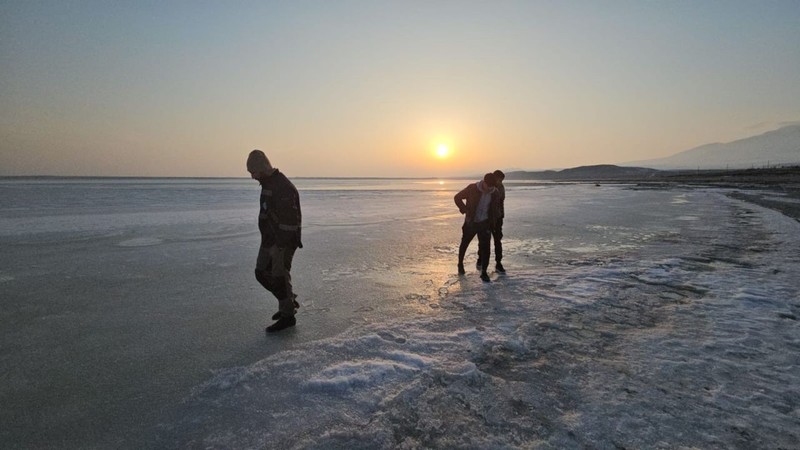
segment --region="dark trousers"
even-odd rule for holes
[[[503,218],[498,218],[500,219],[496,219],[495,227],[491,231],[493,239],[495,251],[495,259],[497,263],[501,262],[503,255],[502,245],[501,241],[503,237],[502,227],[503,225]]]
[[[487,270],[490,253],[490,249],[491,233],[488,220],[477,223],[465,223],[462,227],[462,238],[459,250],[458,260],[459,264],[463,264],[464,257],[467,249],[473,239],[477,234],[479,242],[479,248],[478,252],[480,265],[483,271]]]
[[[502,230],[503,220],[501,217],[500,219],[496,219],[495,227],[492,229],[490,229],[491,237],[492,235],[495,251],[495,257],[496,263],[500,263],[503,256],[502,245],[501,241],[503,236]],[[491,256],[491,250],[488,255]]]
[[[279,303],[279,311],[286,316],[294,316],[294,307],[293,303],[295,298],[292,285],[290,272],[293,258],[296,248],[280,248],[276,246],[270,247],[261,247],[258,255],[255,272],[256,278],[261,285],[275,296]]]

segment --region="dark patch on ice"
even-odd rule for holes
[[[406,300],[415,301],[422,303],[427,303],[430,301],[431,297],[430,295],[423,294],[419,294],[411,293],[413,294],[408,294],[404,297]]]
[[[384,340],[393,342],[401,344],[403,344],[407,342],[407,338],[400,336],[396,336],[389,332],[383,331],[381,331],[377,333],[379,337]]]

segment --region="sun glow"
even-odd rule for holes
[[[442,143],[437,146],[436,151],[435,153],[438,158],[443,159],[447,158],[448,157],[450,153],[450,149],[449,148],[446,144]]]

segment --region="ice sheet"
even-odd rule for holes
[[[509,188],[506,209],[506,275],[492,274],[493,283],[483,284],[474,271],[459,277],[454,269],[461,224],[450,191],[327,189],[302,190],[305,248],[298,252],[292,274],[301,301],[297,327],[272,337],[262,331],[277,306],[251,276],[258,237],[247,195],[258,196],[254,186],[227,187],[219,198],[202,183],[188,204],[170,202],[148,209],[142,193],[141,212],[129,217],[124,210],[87,206],[74,222],[67,210],[51,210],[39,217],[61,217],[62,226],[0,224],[4,256],[0,269],[2,289],[3,424],[1,443],[28,446],[278,448],[559,448],[792,447],[798,438],[800,332],[798,328],[800,256],[798,223],[777,213],[725,197],[723,190],[640,190],[617,186],[562,185]],[[13,209],[0,219],[30,220],[33,213]],[[84,215],[114,216],[94,227]],[[475,243],[468,253],[468,267],[474,265]]]

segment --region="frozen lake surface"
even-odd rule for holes
[[[492,274],[493,283],[483,284],[474,271],[458,277],[455,267],[461,220],[451,196],[468,181],[350,180],[296,180],[304,212],[304,246],[296,255],[292,276],[301,304],[297,327],[274,336],[262,332],[278,305],[254,280],[253,269],[259,239],[256,227],[258,185],[249,180],[10,180],[0,180],[0,299],[2,447],[227,448],[795,448],[800,437],[800,223],[778,213],[727,197],[722,190],[682,189],[660,190],[588,185],[508,185],[505,229],[506,275]],[[466,262],[473,266],[475,242]]]

